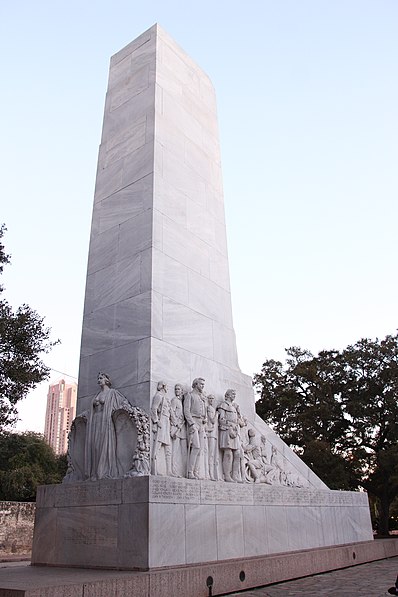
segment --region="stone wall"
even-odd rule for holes
[[[11,555],[19,555],[30,554],[32,546],[33,531],[36,505],[35,503],[13,502],[2,501],[0,504],[0,556]]]

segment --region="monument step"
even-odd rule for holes
[[[108,597],[112,596],[147,597],[172,597],[179,595],[194,597],[204,597],[215,596],[266,585],[392,557],[398,555],[398,538],[392,538],[378,541],[372,541],[265,556],[166,568],[144,572],[105,570],[91,570],[76,568],[26,566],[22,563],[18,566],[0,569],[0,597]]]

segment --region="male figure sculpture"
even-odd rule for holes
[[[185,476],[186,472],[187,446],[187,434],[182,402],[183,392],[183,388],[181,384],[176,384],[174,389],[175,395],[171,400],[171,418],[170,416],[171,428],[172,454],[172,476],[181,477]]]
[[[269,463],[272,465],[273,469],[271,473],[272,479],[273,484],[284,484],[284,469],[283,462],[275,446],[272,446],[271,462]]]
[[[248,458],[248,466],[255,483],[268,483],[267,476],[268,472],[274,468],[266,462],[265,456],[263,457],[261,445],[255,430],[252,428],[248,430],[249,442],[244,448],[246,454]],[[265,437],[261,435],[261,441],[265,441]]]
[[[206,415],[206,407],[205,396],[203,392],[205,381],[203,378],[195,378],[192,383],[192,391],[187,393],[184,399],[184,413],[188,428],[188,458],[187,475],[188,479],[200,478],[204,476],[201,465],[200,458],[204,453],[205,449],[205,425],[207,420]]]
[[[153,447],[153,464],[152,468],[155,475],[159,474],[158,465],[158,457],[160,448],[164,448],[166,464],[166,475],[171,476],[171,448],[170,425],[170,400],[167,394],[167,386],[163,381],[157,383],[157,391],[153,399],[151,409],[151,416],[153,427],[154,442]]]
[[[208,453],[208,472],[211,480],[218,480],[218,466],[219,462],[218,457],[218,448],[217,444],[218,432],[218,414],[214,406],[214,401],[215,397],[213,395],[209,394],[207,398],[207,420],[206,429]]]
[[[239,447],[237,451],[236,457],[239,461],[239,464],[237,478],[233,480],[235,480],[242,483],[246,481],[245,460],[244,444],[243,437],[245,434],[244,428],[247,427],[247,418],[241,415],[239,404],[235,403],[233,405],[236,409],[238,417],[238,439]]]
[[[224,480],[228,482],[238,482],[240,479],[240,450],[239,427],[239,414],[236,405],[233,404],[236,394],[235,390],[229,388],[225,394],[225,400],[218,405],[219,421],[219,446],[222,452],[222,464]]]

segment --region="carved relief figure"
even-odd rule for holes
[[[235,407],[238,415],[238,439],[239,447],[237,453],[237,457],[239,460],[238,474],[235,480],[242,483],[246,481],[245,460],[244,443],[243,438],[245,434],[244,428],[247,426],[247,419],[240,414],[240,408],[238,404],[234,402]]]
[[[283,462],[275,446],[272,446],[271,463],[272,469],[269,474],[269,477],[271,484],[275,484],[279,485],[283,484],[284,478],[284,471]]]
[[[267,441],[265,436],[263,435],[261,435],[261,443],[260,448],[261,452],[261,456],[264,461],[268,463],[269,459],[268,456]]]
[[[207,416],[206,433],[207,439],[208,471],[208,475],[211,480],[218,480],[218,468],[219,464],[218,453],[218,413],[214,406],[215,397],[213,395],[209,394],[207,398]]]
[[[222,465],[224,480],[228,482],[236,482],[240,480],[240,459],[239,422],[239,415],[236,407],[233,403],[236,395],[235,389],[228,389],[225,394],[225,400],[218,405],[219,421],[219,446],[222,452]]]
[[[72,422],[68,443],[68,469],[63,481],[64,483],[79,481],[147,475],[150,473],[149,459],[150,449],[149,417],[142,409],[131,405],[119,391],[112,388],[110,377],[101,371],[98,375],[98,383],[101,388],[92,401],[90,409],[79,414]]]
[[[152,471],[154,475],[160,474],[158,463],[158,459],[160,448],[164,449],[166,465],[166,475],[171,476],[171,442],[170,429],[171,403],[170,399],[167,395],[167,385],[161,380],[157,385],[157,391],[152,400],[151,413],[152,425],[154,440],[153,446],[152,467]]]
[[[170,429],[172,446],[172,475],[178,477],[184,477],[186,473],[187,451],[187,433],[182,401],[183,395],[183,389],[182,385],[177,383],[174,389],[175,395],[171,401],[171,425]]]
[[[205,426],[207,419],[205,396],[203,392],[205,381],[203,378],[195,378],[192,383],[192,391],[186,394],[184,400],[184,413],[188,428],[188,453],[187,476],[190,479],[200,478],[205,476],[204,467],[200,457],[203,456],[205,449],[205,438],[206,440]]]
[[[129,410],[130,406],[126,399],[119,391],[112,388],[110,379],[107,374],[100,372],[98,375],[98,383],[101,389],[93,399],[90,411],[86,414],[87,422],[85,448],[85,476],[87,479],[94,480],[105,478],[116,478],[123,475],[123,471],[120,463],[117,457],[117,449],[115,425],[112,416],[118,409]]]
[[[288,471],[285,471],[286,477],[286,484],[287,486],[299,488],[300,487],[304,487],[305,483],[304,484],[304,479],[299,475],[290,470],[286,470]]]
[[[249,480],[253,479],[255,483],[270,483],[267,477],[268,473],[273,467],[266,462],[265,452],[262,451],[262,444],[260,442],[254,429],[249,429],[248,434],[249,438],[249,442],[244,448],[247,459],[247,464],[250,474],[247,476]],[[265,441],[265,437],[261,435],[261,439]]]

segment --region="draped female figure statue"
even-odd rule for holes
[[[149,417],[141,408],[131,405],[121,392],[111,387],[111,380],[106,373],[100,372],[97,378],[100,389],[94,397],[89,408],[77,416],[72,423],[68,445],[68,470],[62,482],[93,481],[105,478],[115,478],[141,476],[150,474],[150,434]]]
[[[87,479],[94,480],[105,478],[117,478],[123,475],[123,471],[117,457],[117,452],[116,431],[112,416],[118,409],[129,410],[130,405],[127,400],[119,391],[112,388],[110,379],[107,374],[100,372],[97,379],[100,386],[100,390],[93,399],[91,407],[87,414],[87,424],[85,448],[85,475]]]

